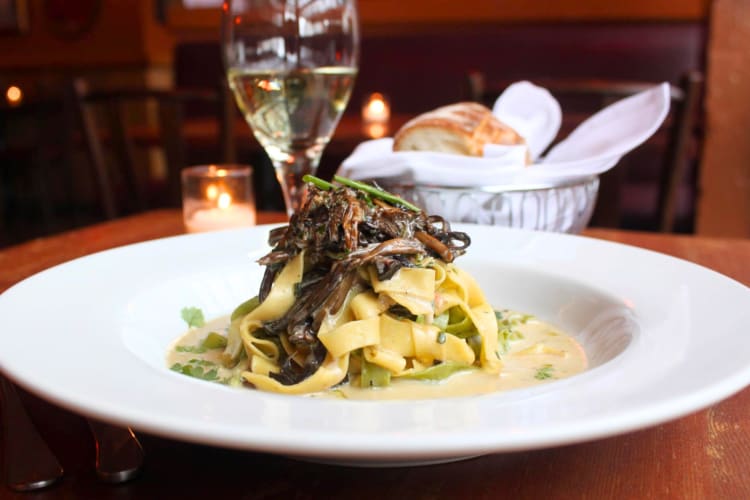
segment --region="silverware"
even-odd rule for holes
[[[2,397],[1,404],[4,451],[5,477],[7,486],[11,489],[17,491],[31,491],[52,485],[62,477],[63,470],[55,455],[51,451],[32,422],[14,386],[0,375],[0,393]]]
[[[144,456],[142,446],[133,432],[130,428],[114,426],[97,420],[88,419],[88,423],[96,442],[96,472],[101,481],[112,483],[120,483],[132,479],[140,470]]]

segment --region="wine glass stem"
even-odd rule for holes
[[[316,171],[320,159],[320,155],[309,156],[303,153],[289,155],[287,160],[273,161],[276,175],[281,187],[287,213],[289,217],[298,209],[304,194],[305,184],[302,179],[305,175],[309,174],[314,175]]]

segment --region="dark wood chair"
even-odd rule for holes
[[[699,124],[702,98],[703,77],[700,72],[688,72],[677,86],[671,85],[671,97],[672,103],[670,114],[659,132],[646,143],[656,145],[660,156],[657,167],[662,171],[657,175],[657,198],[654,228],[662,232],[674,231],[677,213],[678,191],[681,185],[691,182],[688,175],[691,162],[696,162],[699,156],[700,136]],[[652,87],[655,82],[600,80],[589,79],[585,80],[562,79],[548,80],[540,79],[533,82],[548,89],[560,102],[563,112],[563,123],[557,140],[565,137],[583,120],[596,111],[620,99]],[[623,213],[621,189],[625,182],[626,169],[619,166],[602,175],[596,212],[591,225],[619,227],[627,214]],[[491,106],[504,88],[512,82],[487,82],[481,73],[473,72],[467,75],[468,98]]]
[[[110,90],[91,90],[87,82],[79,78],[72,82],[70,92],[82,134],[83,144],[91,166],[104,216],[109,219],[131,212],[143,210],[155,206],[179,206],[181,197],[180,171],[191,161],[188,154],[188,140],[186,136],[186,115],[193,106],[210,110],[204,122],[219,132],[213,135],[211,163],[231,163],[235,161],[234,133],[235,105],[224,82],[215,90],[159,90],[143,88],[133,88]],[[162,190],[155,196],[148,191],[150,186],[138,153],[149,148],[162,150],[166,169]]]
[[[44,96],[25,100],[15,107],[0,102],[0,245],[15,243],[60,229],[56,212],[59,182],[63,177],[60,170],[65,170],[69,159],[68,143],[59,132],[68,128],[69,122],[64,99],[60,96]]]

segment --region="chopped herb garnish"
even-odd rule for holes
[[[198,366],[208,367],[211,366],[216,366],[216,363],[212,361],[208,360],[200,359],[196,358],[192,358],[187,362]]]
[[[543,380],[553,378],[552,372],[554,369],[551,364],[546,364],[536,370],[535,378],[539,380]]]
[[[495,315],[499,326],[504,327],[508,327],[515,326],[519,324],[525,324],[529,321],[535,319],[534,315],[528,314],[523,314],[506,310],[502,311],[495,311]]]
[[[227,343],[227,338],[224,336],[216,332],[210,332],[205,339],[201,342],[201,347],[208,349],[213,349],[222,348],[226,347]]]
[[[183,320],[187,323],[189,327],[201,327],[205,324],[205,320],[201,309],[196,307],[186,307],[181,310],[181,316]]]
[[[496,309],[495,314],[498,326],[498,339],[501,350],[501,354],[507,353],[510,349],[510,343],[513,341],[523,339],[523,334],[516,328],[520,324],[525,323],[534,316],[530,315],[522,315],[518,313],[513,313],[509,311],[497,311]]]
[[[183,352],[199,354],[204,353],[208,350],[204,347],[200,346],[176,346],[175,349],[176,352]]]
[[[209,381],[218,381],[218,371],[215,367],[207,371],[202,366],[192,363],[192,359],[190,363],[184,364],[176,363],[171,366],[170,369],[179,373],[196,378]]]

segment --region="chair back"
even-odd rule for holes
[[[663,232],[672,232],[676,221],[679,187],[688,181],[688,166],[691,160],[700,157],[697,150],[700,145],[699,123],[703,78],[702,73],[693,71],[684,75],[679,85],[670,87],[671,103],[670,114],[659,132],[646,143],[658,144],[661,154],[661,168],[656,184],[657,198],[655,219],[656,229]],[[563,121],[558,138],[563,138],[588,116],[620,99],[653,87],[655,82],[584,79],[557,79],[553,80],[535,80],[534,83],[548,89],[560,103],[563,111]],[[624,215],[622,211],[621,189],[626,181],[626,168],[616,167],[603,175],[601,179],[599,200],[592,224],[606,226],[619,226]],[[482,73],[472,72],[466,78],[469,99],[491,106],[503,89],[513,82],[487,82]]]
[[[25,100],[17,105],[0,104],[0,246],[14,243],[59,229],[56,202],[59,198],[59,185],[64,183],[68,169],[68,143],[59,131],[68,129],[70,124],[64,99],[60,96],[48,96],[39,99]]]
[[[87,81],[79,78],[72,81],[71,92],[81,130],[84,145],[96,183],[103,212],[106,218],[114,218],[127,212],[139,211],[156,206],[179,206],[181,197],[180,171],[191,162],[188,149],[189,143],[211,141],[213,162],[234,162],[234,109],[228,89],[223,85],[215,91],[205,90],[162,90],[142,88],[132,88],[112,90],[91,90]],[[161,182],[154,182],[155,172],[143,168],[147,162],[138,158],[147,157],[156,150],[162,152],[164,170]],[[186,119],[186,112],[192,106],[201,106],[213,110],[209,117],[191,125]],[[189,131],[198,128],[199,140],[193,141],[188,136]]]

